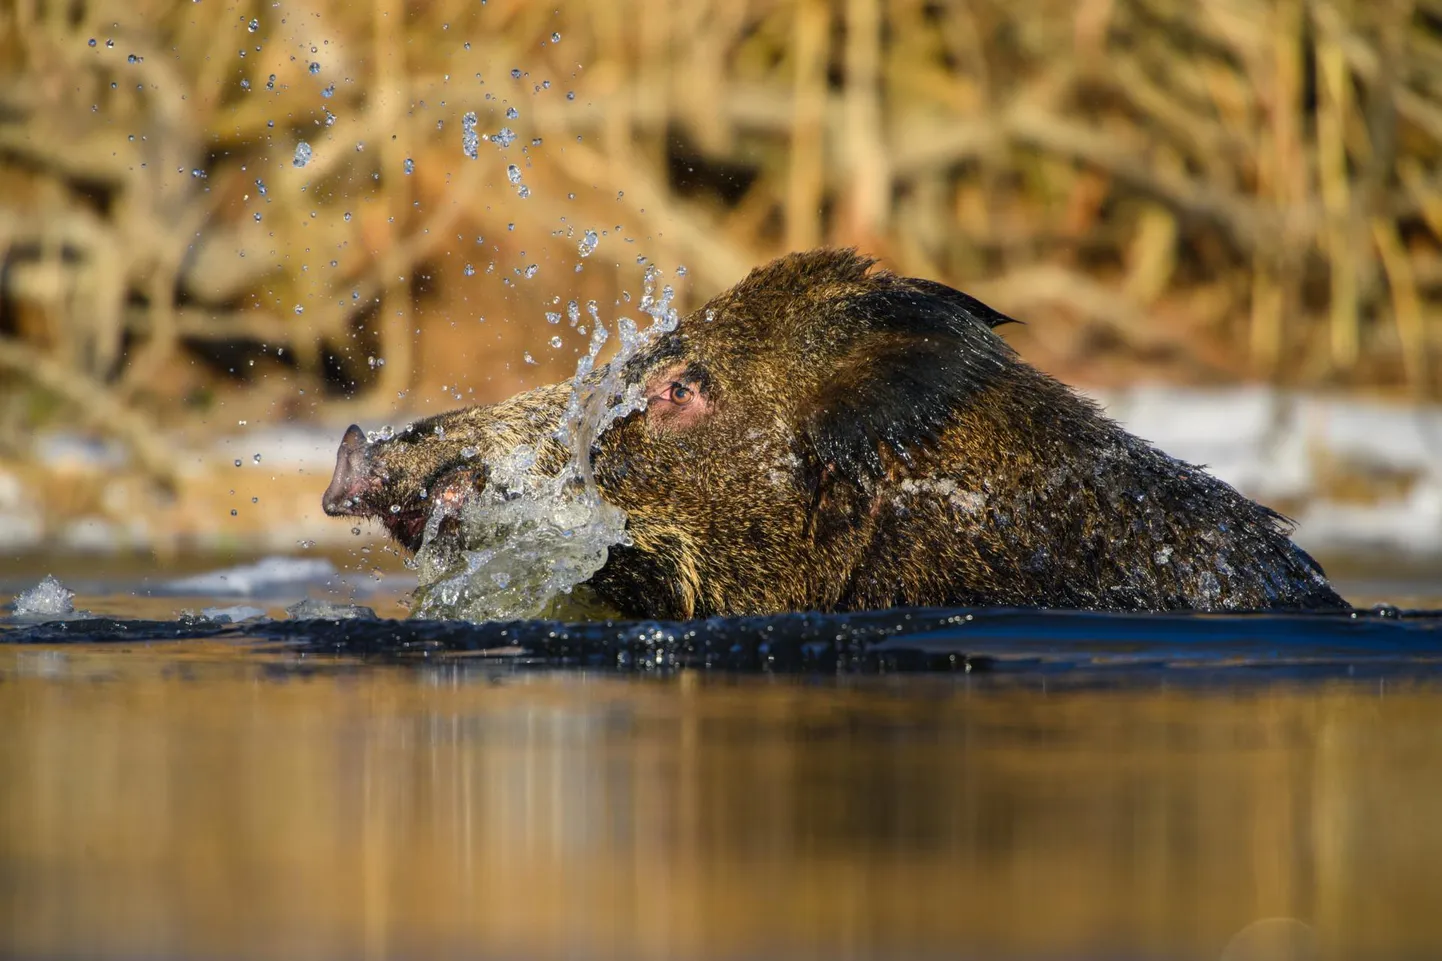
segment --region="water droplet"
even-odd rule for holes
[[[503,127],[492,137],[493,141],[503,148],[509,147],[513,143],[516,138],[516,134],[509,127]]]
[[[521,183],[521,172],[516,164],[509,164],[507,170],[507,178],[512,185]]]
[[[510,72],[513,79],[520,79],[522,75],[522,71],[518,68],[513,68]]]
[[[310,162],[313,152],[311,147],[306,141],[300,141],[296,147],[293,162],[293,166],[299,168],[303,168]]]
[[[561,314],[557,312],[546,312],[545,315],[547,322],[554,325],[559,323],[561,318]]]
[[[474,265],[467,263],[464,267],[463,272],[465,276],[470,277],[475,275],[476,271]]]
[[[535,276],[538,271],[538,265],[532,264],[526,267],[523,274],[525,278],[529,279]]]
[[[253,463],[260,464],[262,460],[262,455],[259,453],[255,453],[253,456]]]
[[[404,171],[406,175],[412,175],[415,166],[413,158],[405,158],[403,165]]]
[[[349,222],[352,218],[352,212],[346,211],[343,215],[344,221]]]
[[[568,91],[565,98],[569,101],[575,101],[575,93],[572,91]]]
[[[559,43],[561,39],[561,34],[558,32],[553,32],[551,36],[551,43]]]
[[[461,449],[460,453],[463,458],[469,460],[475,458],[479,453],[478,449],[473,446],[466,446]]]
[[[127,62],[131,64],[136,64],[142,62],[144,58],[132,53],[127,56]]]
[[[249,32],[254,33],[258,32],[259,26],[258,19],[251,19],[247,25]]]
[[[312,61],[309,65],[308,69],[310,74],[315,75],[319,73],[321,69],[320,63]]]
[[[400,506],[395,504],[391,504],[389,508],[389,512],[393,515],[399,514],[401,510]]]
[[[519,112],[516,107],[512,106],[506,109],[505,116],[509,119],[517,119],[519,116]]]
[[[97,46],[97,41],[94,37],[88,40],[88,46],[92,47],[92,48]]]
[[[525,363],[529,365],[533,365],[537,363],[536,361],[528,351],[523,354],[523,359]]]
[[[323,98],[330,98],[334,95],[335,89],[335,84],[331,83],[321,91]]]
[[[462,146],[464,155],[473,160],[478,158],[479,142],[479,135],[476,130],[478,119],[477,115],[474,111],[465,113],[462,119],[463,134],[462,139]]]
[[[599,239],[595,230],[586,230],[581,241],[578,245],[578,251],[582,257],[589,257],[597,248]]]
[[[238,516],[238,511],[235,509],[231,509],[230,512],[230,516],[234,517]]]
[[[563,344],[562,338],[558,335],[550,338],[550,346],[557,349],[561,348]]]
[[[304,307],[300,304],[296,304],[294,307],[294,312],[297,316],[304,312]]]
[[[253,496],[251,499],[251,503],[254,504],[258,504],[258,496]]]
[[[239,459],[234,459],[234,466],[238,468],[242,466],[242,461]]]

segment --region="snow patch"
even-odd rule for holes
[[[328,560],[321,558],[300,558],[281,556],[266,557],[254,564],[242,565],[170,581],[162,586],[164,593],[230,597],[248,597],[291,589],[299,589],[334,578],[338,574],[335,566]]]

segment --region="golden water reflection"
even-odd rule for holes
[[[225,645],[118,650],[0,649],[0,957],[298,958],[564,957],[595,958],[1220,957],[1231,938],[1254,921],[1288,918],[1308,927],[1322,958],[1434,957],[1442,943],[1442,697],[1427,689],[1369,684],[1289,689],[1069,691],[926,677],[849,682],[696,677],[638,680],[551,674],[492,677],[468,669],[328,665],[307,674]]]

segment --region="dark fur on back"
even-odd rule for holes
[[[685,320],[672,341],[636,363],[642,370],[670,357],[688,359],[720,384],[759,398],[793,428],[789,441],[807,503],[800,550],[780,550],[793,564],[824,566],[830,575],[812,577],[804,589],[781,571],[776,581],[830,610],[909,605],[991,604],[1102,609],[1219,609],[1324,608],[1345,606],[1308,555],[1289,540],[1289,522],[1199,469],[1169,457],[1116,425],[1093,404],[1024,362],[993,330],[1011,319],[947,285],[882,272],[850,250],[795,254],[764,266]],[[767,498],[743,465],[709,499],[713,507],[769,518]],[[742,419],[752,426],[765,421],[754,412]],[[764,462],[767,437],[754,445]],[[795,387],[788,397],[778,382]]]

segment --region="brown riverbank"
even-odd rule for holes
[[[1348,387],[1435,398],[1442,361],[1441,68],[1438,18],[1414,5],[1244,0],[1223,5],[1151,0],[960,5],[701,0],[673,10],[667,4],[445,0],[367,5],[311,0],[302,14],[164,0],[79,4],[70,17],[26,1],[0,7],[0,455],[23,461],[37,432],[84,424],[122,442],[145,471],[171,478],[171,433],[221,421],[383,418],[404,397],[437,393],[493,400],[525,382],[569,373],[592,299],[608,322],[634,308],[642,260],[687,271],[680,298],[691,307],[777,253],[819,244],[857,244],[898,270],[956,284],[1030,324],[1007,334],[1041,367],[1084,382],[1269,383],[1312,390]]]

